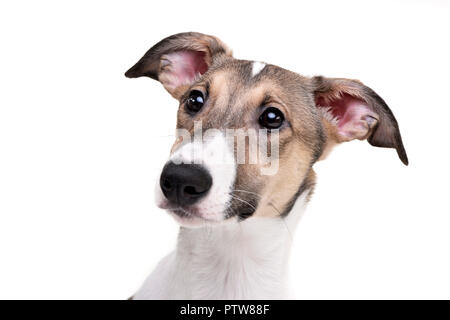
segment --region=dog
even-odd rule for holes
[[[287,299],[287,268],[292,234],[312,194],[315,184],[314,164],[326,157],[335,145],[356,139],[366,140],[373,146],[395,149],[401,161],[407,166],[408,160],[396,119],[384,100],[373,90],[357,80],[318,76],[306,77],[271,64],[233,58],[231,50],[217,37],[194,32],[171,35],[155,45],[132,67],[125,74],[129,79],[145,76],[159,81],[178,102],[177,128],[185,133],[178,135],[160,177],[156,190],[156,200],[159,207],[168,211],[181,225],[176,250],[161,261],[132,299]],[[245,145],[243,161],[237,162],[236,140],[228,139],[225,131],[262,130],[268,135],[267,146],[276,147],[275,170],[269,173],[262,171],[273,165],[261,160],[247,161],[251,154],[259,153]],[[199,143],[191,140],[196,134],[204,135],[207,130],[209,135]]]

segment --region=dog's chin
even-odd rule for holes
[[[225,214],[221,212],[208,212],[200,209],[194,206],[194,207],[185,208],[177,206],[173,206],[169,204],[166,200],[160,201],[162,202],[157,203],[158,207],[167,211],[181,226],[191,228],[197,228],[207,226],[213,226],[218,225],[225,221]]]
[[[215,225],[221,222],[219,221],[209,220],[198,216],[192,215],[185,215],[184,213],[180,213],[179,210],[167,210],[171,216],[175,219],[177,223],[184,227],[191,228],[198,228],[211,225]]]
[[[176,209],[166,209],[168,212],[181,226],[191,228],[198,228],[206,226],[214,226],[219,224],[226,220],[223,219],[223,215],[208,215],[208,218],[204,217],[195,210],[191,210],[187,209],[178,208]]]

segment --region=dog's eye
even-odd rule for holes
[[[280,128],[283,123],[284,119],[284,116],[282,112],[278,109],[274,107],[269,107],[263,112],[259,118],[259,121],[260,125],[268,129],[276,129]]]
[[[204,97],[202,92],[197,90],[192,90],[194,91],[191,91],[189,96],[187,100],[186,101],[185,105],[188,110],[189,111],[195,113],[199,111],[202,107],[204,103]]]

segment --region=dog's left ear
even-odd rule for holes
[[[382,98],[370,88],[364,85],[360,81],[338,78],[327,78],[319,76],[311,78],[315,102],[322,114],[328,138],[327,145],[330,146],[334,144],[355,139],[363,140],[367,139],[370,144],[377,147],[395,148],[400,159],[405,165],[408,165],[408,158],[402,142],[398,124],[392,112]]]
[[[146,76],[161,82],[168,92],[174,97],[178,99],[196,79],[200,75],[206,72],[217,57],[225,55],[232,56],[231,50],[217,38],[212,36],[194,32],[186,32],[173,35],[162,40],[155,45],[131,68],[125,74],[125,76],[131,78]]]

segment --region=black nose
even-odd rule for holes
[[[170,162],[164,166],[160,179],[160,184],[162,191],[165,196],[171,203],[181,205],[191,205],[207,194],[212,184],[212,176],[202,166],[193,164],[177,164]]]

